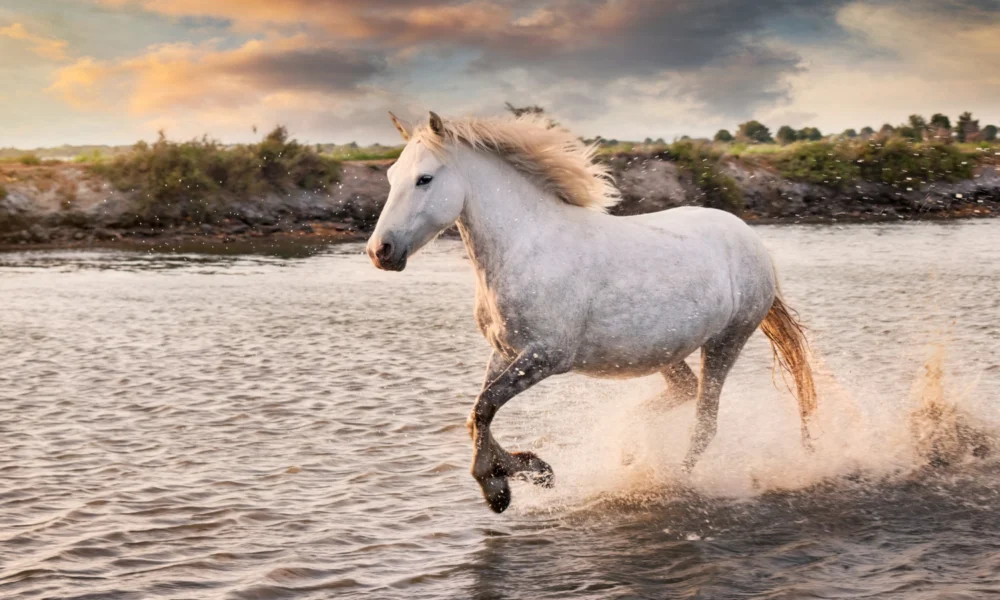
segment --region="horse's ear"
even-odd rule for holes
[[[443,121],[439,115],[432,111],[430,111],[429,127],[434,133],[440,137],[444,135],[444,126]]]
[[[396,128],[400,134],[404,141],[408,141],[411,136],[410,132],[413,129],[408,124],[402,121],[398,118],[390,111],[389,114],[392,121]]]

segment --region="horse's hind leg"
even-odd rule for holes
[[[682,360],[660,371],[668,384],[667,389],[653,397],[643,402],[643,408],[665,413],[692,400],[696,399],[698,390],[699,381],[697,376],[688,364]]]
[[[691,442],[684,464],[684,470],[690,471],[716,434],[719,400],[723,384],[728,374],[754,329],[744,331],[728,332],[716,340],[710,340],[702,349],[702,365],[697,397],[696,420]]]

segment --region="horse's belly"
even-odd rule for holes
[[[700,347],[704,342],[703,336],[693,335],[672,336],[665,332],[660,335],[653,335],[645,337],[608,338],[581,345],[577,352],[573,370],[586,375],[604,378],[629,378],[646,376],[661,371],[666,367],[682,360]]]
[[[732,307],[722,286],[707,286],[702,288],[689,299],[676,295],[677,290],[651,289],[640,286],[629,293],[623,291],[594,305],[582,341],[578,346],[574,369],[588,375],[621,378],[643,376],[659,371],[684,359],[726,328],[732,316]]]
[[[605,363],[595,363],[591,364],[583,364],[573,369],[574,372],[591,377],[606,379],[628,379],[642,377],[654,374],[660,372],[670,363],[650,365],[616,365]]]

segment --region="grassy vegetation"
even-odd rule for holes
[[[321,191],[340,179],[339,161],[318,153],[312,148],[288,139],[287,131],[279,126],[259,143],[241,146],[227,147],[206,138],[178,143],[167,140],[163,135],[152,145],[140,141],[131,151],[108,160],[93,162],[87,166],[93,172],[107,178],[120,190],[137,192],[137,217],[140,222],[161,223],[179,220],[198,222],[212,222],[226,215],[228,207],[233,201],[275,193],[287,193],[295,189]]]
[[[42,159],[37,154],[29,152],[12,155],[4,156],[0,159],[0,163],[18,163],[27,166],[37,166],[43,163]]]
[[[970,178],[979,157],[953,144],[921,143],[899,138],[891,138],[880,142],[874,140],[862,141],[844,140],[837,142],[801,142],[787,146],[776,152],[758,154],[755,158],[744,154],[743,157],[775,168],[782,176],[792,180],[842,187],[860,181],[895,185],[906,184],[922,184],[935,181],[954,181]]]
[[[631,142],[620,142],[616,141],[613,143],[603,143],[598,146],[597,151],[597,156],[611,156],[624,153],[627,154],[632,153],[638,150],[646,152],[659,152],[664,150],[670,145],[664,144],[644,144],[642,145]]]
[[[340,146],[328,151],[324,151],[324,155],[341,162],[354,161],[383,160],[393,160],[397,159],[403,150],[403,146],[388,147],[382,146],[363,147],[347,146]]]
[[[787,151],[791,146],[783,146],[775,144],[756,144],[750,145],[744,142],[737,142],[720,149],[727,155],[738,158],[742,156],[752,156],[779,154]]]
[[[733,178],[726,175],[720,167],[725,161],[736,161],[772,169],[786,179],[844,189],[862,182],[867,182],[913,188],[932,182],[952,182],[972,178],[977,164],[998,164],[1000,155],[1000,144],[980,141],[975,143],[920,142],[898,136],[866,139],[860,137],[833,136],[817,141],[795,141],[786,145],[682,139],[669,144],[620,142],[601,144],[599,156],[606,157],[622,154],[636,154],[659,155],[673,161],[690,174],[694,182],[706,195],[705,204],[739,213],[745,205],[741,189]]]
[[[742,202],[730,190],[735,189],[731,180],[718,172],[719,161],[733,159],[774,169],[787,179],[842,188],[860,181],[898,185],[945,181],[952,182],[972,177],[975,166],[982,162],[992,162],[1000,153],[1000,145],[986,142],[966,143],[915,142],[899,136],[881,140],[850,138],[794,142],[786,145],[709,142],[705,140],[683,140],[668,144],[638,144],[623,142],[602,146],[599,155],[639,152],[649,154],[664,154],[693,172],[702,189],[721,194],[724,205],[735,206]]]
[[[8,195],[8,191],[6,187],[2,184],[0,184],[0,200],[2,200],[6,199]]]
[[[74,157],[73,162],[80,164],[102,164],[107,160],[107,156],[97,148],[89,151],[83,152]]]
[[[971,178],[977,157],[966,153],[952,145],[913,143],[894,137],[883,144],[873,143],[862,144],[855,148],[861,179],[868,181],[896,184],[911,182],[922,183],[936,181],[954,181]]]
[[[785,151],[762,156],[767,156],[769,160],[785,178],[809,183],[830,185],[836,187],[844,187],[861,177],[861,170],[850,152],[842,145],[837,145],[827,142],[806,143],[789,145]]]

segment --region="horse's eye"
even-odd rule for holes
[[[429,175],[422,175],[417,179],[416,184],[418,186],[425,186],[429,184],[433,179],[433,177]]]

